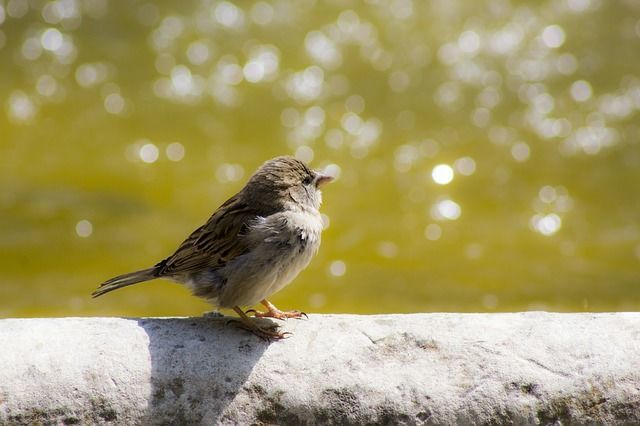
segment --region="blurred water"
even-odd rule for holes
[[[636,1],[569,0],[537,1],[284,1],[267,2],[54,0],[0,0],[0,315],[197,315],[209,308],[175,284],[159,281],[130,288],[93,301],[87,296],[104,278],[150,265],[163,258],[243,184],[257,166],[274,155],[293,154],[319,168],[332,164],[341,179],[325,189],[323,210],[330,223],[317,259],[293,284],[274,298],[275,304],[312,312],[492,311],[538,309],[569,310],[637,310],[640,306],[640,247],[638,182],[640,177],[640,4]]]

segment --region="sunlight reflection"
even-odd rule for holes
[[[157,161],[159,157],[159,151],[156,145],[152,143],[146,143],[140,147],[138,154],[141,160],[146,163],[153,163]]]
[[[37,107],[28,95],[21,91],[15,91],[10,94],[7,102],[8,116],[11,121],[17,124],[24,124],[29,122],[34,119],[37,113]]]
[[[445,164],[439,164],[432,169],[432,178],[434,182],[440,185],[447,185],[453,180],[454,176],[454,171],[449,165]]]
[[[565,33],[562,27],[558,25],[551,25],[543,29],[542,35],[542,40],[547,47],[553,48],[557,48],[563,45],[565,41]]]
[[[93,231],[93,226],[91,222],[85,219],[84,219],[77,222],[75,228],[76,233],[79,237],[83,238],[87,238],[92,235]]]
[[[441,238],[442,234],[442,230],[440,226],[436,224],[428,224],[425,229],[424,231],[424,235],[428,240],[435,241]]]
[[[432,206],[431,211],[431,217],[436,220],[457,220],[461,215],[461,209],[460,205],[452,200],[448,199],[444,199],[437,202]]]
[[[556,213],[551,213],[546,215],[537,214],[532,217],[530,221],[530,225],[533,230],[545,236],[550,236],[554,234],[559,231],[562,225],[562,220]]]
[[[274,10],[272,6],[268,3],[263,1],[259,1],[253,5],[250,12],[251,18],[256,24],[264,26],[270,24],[274,16]]]
[[[573,99],[577,102],[584,102],[590,99],[592,95],[592,90],[591,85],[586,80],[580,80],[575,82],[571,85],[570,92]]]
[[[340,260],[334,260],[336,261],[332,261],[329,265],[329,272],[332,276],[336,277],[340,277],[345,275],[347,269],[346,264],[344,261]]]
[[[240,164],[224,163],[219,166],[216,171],[216,177],[219,182],[224,183],[235,182],[241,179],[244,175],[244,168]]]
[[[454,162],[454,167],[457,172],[465,176],[469,176],[475,173],[476,169],[476,164],[473,158],[469,157],[461,157]]]
[[[632,194],[640,166],[636,147],[640,129],[640,81],[637,70],[640,24],[635,3],[594,0],[556,0],[546,3],[487,0],[483,2],[394,0],[353,3],[284,0],[241,3],[228,0],[205,0],[177,5],[164,1],[129,4],[104,0],[0,0],[0,55],[5,73],[0,81],[3,167],[0,174],[9,185],[0,200],[7,209],[7,241],[18,241],[17,247],[37,248],[20,224],[29,230],[47,224],[57,230],[58,207],[76,199],[78,214],[67,224],[66,245],[79,247],[99,223],[152,233],[174,184],[188,178],[179,200],[195,211],[201,207],[203,190],[220,198],[244,182],[250,167],[277,153],[296,156],[343,181],[327,189],[324,224],[334,220],[326,241],[337,258],[323,258],[310,266],[334,278],[346,274],[347,264],[355,286],[368,286],[370,264],[377,262],[374,278],[407,266],[422,284],[426,276],[479,286],[472,309],[510,309],[513,303],[553,305],[544,293],[516,303],[495,290],[493,278],[514,282],[500,262],[516,257],[520,294],[530,295],[580,270],[598,277],[628,270],[640,233],[632,218],[638,217]],[[157,217],[142,226],[129,212],[137,208],[127,191],[149,194],[143,201]],[[321,307],[337,294],[316,290],[308,302]],[[469,262],[481,273],[468,275],[447,263]],[[131,184],[120,201],[112,197],[123,183]],[[20,265],[21,253],[0,266]],[[620,288],[629,279],[617,277]],[[512,244],[523,250],[514,254]]]
[[[185,148],[181,143],[177,142],[173,142],[168,145],[165,152],[168,159],[175,162],[181,161],[184,157],[185,153]]]

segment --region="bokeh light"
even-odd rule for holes
[[[294,155],[337,179],[323,189],[323,244],[317,256],[294,284],[276,295],[273,302],[288,309],[329,312],[494,311],[538,309],[577,310],[639,310],[640,306],[640,211],[636,184],[640,179],[640,56],[640,6],[635,2],[580,0],[519,1],[505,0],[418,2],[407,0],[355,2],[271,1],[240,2],[196,0],[175,6],[174,2],[38,1],[0,0],[0,156],[1,208],[0,315],[154,315],[197,315],[211,308],[170,283],[129,288],[92,302],[87,296],[97,284],[111,276],[154,264],[169,254],[222,203],[234,194],[263,161],[279,154]]]

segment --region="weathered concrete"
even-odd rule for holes
[[[640,422],[640,313],[592,314],[554,314],[537,312],[508,314],[428,314],[363,316],[341,315],[311,315],[309,320],[289,320],[284,327],[295,334],[284,341],[267,343],[216,318],[81,318],[0,320],[0,424],[249,424],[254,423],[305,424],[398,424],[504,424],[597,423]]]

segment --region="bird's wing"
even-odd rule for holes
[[[158,264],[158,275],[174,275],[198,270],[204,267],[221,267],[227,262],[250,249],[250,240],[240,237],[250,224],[259,216],[259,212],[251,208],[241,200],[240,194],[236,194],[219,208],[204,225],[194,231],[178,248],[175,253]]]

